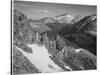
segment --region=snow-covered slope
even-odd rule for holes
[[[74,18],[74,17],[68,14],[64,14],[57,16],[53,19],[58,20],[59,23],[71,23]]]
[[[36,44],[28,44],[28,45],[31,49],[32,47],[33,53],[28,54],[27,52],[24,52],[21,48],[15,47],[22,52],[25,57],[27,57],[30,62],[35,65],[40,72],[61,72],[65,71],[62,69],[56,64],[51,60],[49,56],[53,56],[52,55],[48,53],[48,49],[46,49],[44,45],[40,47]]]
[[[35,22],[44,23],[44,24],[49,23],[71,23],[72,21],[73,19],[74,21],[74,17],[69,14],[63,14],[53,17],[46,17],[36,20],[34,20]]]

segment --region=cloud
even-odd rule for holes
[[[49,13],[49,11],[47,10],[43,10],[44,13]]]
[[[49,11],[44,9],[42,10],[35,10],[35,12],[40,13],[49,13]]]

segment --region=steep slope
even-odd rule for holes
[[[47,32],[45,32],[41,33],[43,41],[42,41],[45,46],[48,50],[48,52],[52,55],[51,58],[53,61],[66,71],[71,70],[80,70],[91,69],[95,69],[96,67],[96,59],[95,55],[94,55],[85,49],[82,49],[78,47],[78,46],[74,44],[69,42],[69,41],[64,39],[63,37],[56,33],[49,31]],[[93,64],[93,65],[91,64],[92,62]],[[70,69],[67,68],[69,67]]]
[[[35,41],[36,37],[36,32],[38,31],[39,32],[43,32],[51,29],[49,29],[49,28],[42,25],[43,26],[39,27],[40,25],[39,24],[34,26],[30,25],[30,20],[27,19],[27,16],[26,16],[22,13],[16,10],[14,10],[14,14],[13,15],[14,19],[13,30],[13,45],[15,45],[20,48],[24,51],[28,53],[32,53],[33,52],[31,48],[27,46],[27,44],[31,44]],[[18,74],[23,73],[38,73],[39,71],[35,68],[37,67],[33,66],[30,68],[28,69],[30,70],[26,69],[25,71],[23,65],[21,63],[21,61],[18,61],[19,62],[15,61],[15,59],[18,57],[16,55],[11,57],[13,58],[15,63],[13,63],[13,67],[14,68],[13,73],[15,74],[16,73],[20,73]],[[30,62],[27,58],[27,62],[26,63],[26,58],[22,58],[22,59],[19,57],[18,60],[20,59],[23,60],[25,60],[25,62],[23,62],[30,65],[29,61]],[[22,65],[20,65],[16,67],[17,64],[15,64],[17,63],[21,64]],[[19,68],[23,68],[22,70],[18,69]],[[15,46],[13,50],[15,53],[14,49],[15,51]],[[29,67],[27,66],[29,65],[25,66],[27,68]],[[22,54],[21,56],[23,56]]]
[[[96,25],[97,21],[96,17],[97,19],[96,14],[92,14],[94,15],[87,16],[83,18],[83,19],[76,23],[74,25],[73,29],[76,29],[77,32],[81,32],[80,31],[92,34],[92,35],[96,35],[96,28],[97,26],[96,27],[97,23]]]
[[[30,53],[32,53],[32,49],[27,46],[26,43],[32,43],[34,41],[35,37],[35,32],[30,28],[27,17],[22,13],[16,10],[14,10],[14,14],[13,15],[14,19],[13,30],[13,45],[16,45],[18,47],[22,48],[25,52]],[[13,46],[13,52],[12,50],[13,54],[13,57],[12,55],[13,61],[13,74],[17,74],[30,73],[38,73],[39,72],[34,65],[35,64],[30,63],[30,61],[25,57],[24,57],[22,53],[18,56],[17,55],[21,52],[17,50],[19,49],[17,49]],[[16,52],[18,53],[15,53]]]
[[[95,13],[94,15],[87,16],[82,19],[74,24],[72,26],[70,29],[66,26],[63,28],[62,29],[60,32],[60,34],[70,41],[71,42],[72,42],[78,45],[79,47],[84,48],[88,50],[94,54],[96,55],[96,30],[97,24],[96,19],[97,21]]]
[[[13,70],[13,74],[24,74],[28,73],[26,74],[30,73],[28,74],[33,73],[40,73],[40,72],[36,67],[36,66],[29,61],[23,54],[22,52],[18,50],[14,45],[13,47],[13,68],[12,66]]]
[[[39,34],[38,36],[39,36],[42,38],[37,40],[40,40],[38,41],[37,42],[33,44],[29,44],[28,46],[33,50],[33,53],[28,54],[27,52],[23,52],[25,51],[18,48],[31,62],[32,63],[37,67],[40,72],[59,72],[68,71],[79,70],[83,70],[96,69],[96,57],[92,54],[86,50],[84,49],[77,49],[79,48],[67,41],[65,42],[63,38],[57,34],[54,33],[50,31],[48,32],[44,32]],[[42,65],[45,63],[44,68]],[[49,58],[48,56],[49,53]],[[43,60],[38,60],[41,59]],[[42,59],[43,58],[45,59]]]

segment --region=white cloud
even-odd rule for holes
[[[50,11],[46,10],[43,10],[44,13],[48,13]]]
[[[34,10],[38,13],[49,13],[49,11],[45,9],[41,10]]]

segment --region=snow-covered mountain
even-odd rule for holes
[[[52,17],[46,17],[36,20],[32,20],[35,22],[44,23],[42,24],[51,23],[55,23],[57,21]]]
[[[72,21],[72,25],[73,24],[81,20],[84,16],[80,15],[77,15],[77,17],[76,15]]]
[[[33,21],[38,22],[45,23],[43,24],[52,23],[61,23],[72,24],[78,21],[84,17],[80,15],[79,15],[75,17],[71,16],[73,15],[67,14],[63,14],[53,17],[45,17],[37,20],[33,20]]]
[[[58,21],[60,23],[71,23],[74,18],[74,17],[69,14],[64,14],[60,15],[53,18]]]

